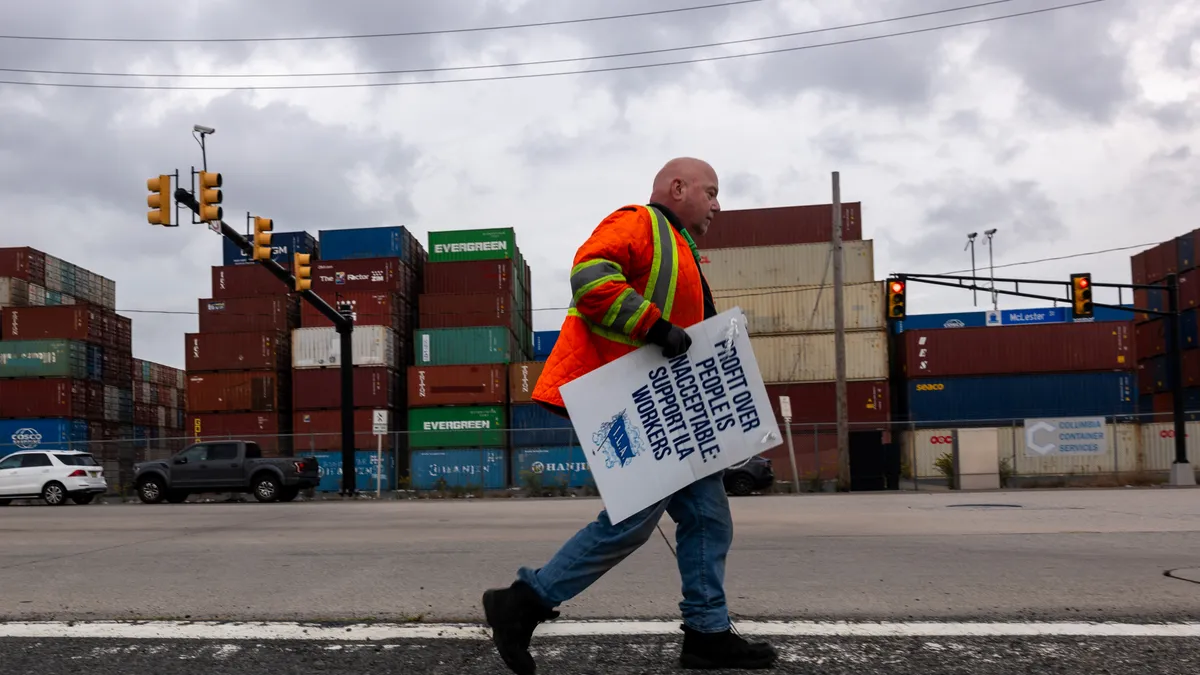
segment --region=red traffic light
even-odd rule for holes
[[[1091,284],[1087,278],[1077,278],[1077,284],[1080,289],[1086,289]]]
[[[904,283],[900,281],[893,281],[890,286],[892,293],[898,293],[903,292],[904,288]]]

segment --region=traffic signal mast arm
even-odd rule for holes
[[[1072,281],[1002,278],[994,278],[995,283],[1013,283],[1015,289],[1011,291],[1003,289],[962,283],[965,282],[992,281],[991,277],[979,277],[947,275],[905,274],[894,274],[889,278],[899,278],[911,282],[916,282],[962,289],[997,293],[997,294],[1059,302],[1072,303],[1069,294],[1072,285]],[[1066,286],[1068,290],[1068,298],[1056,297],[1019,291],[1020,284],[1051,285]],[[1092,281],[1089,288],[1141,289],[1156,290],[1169,293],[1169,286],[1164,285],[1098,283]],[[1092,307],[1100,307],[1132,312],[1139,312],[1157,316],[1170,316],[1172,312],[1141,307],[1133,307],[1093,302]]]

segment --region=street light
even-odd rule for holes
[[[972,232],[967,235],[968,242],[964,250],[969,248],[971,252],[972,277],[974,277],[976,273],[974,243],[978,232]],[[973,302],[974,306],[977,306],[977,290],[973,289]],[[971,285],[975,285],[973,281]]]
[[[998,295],[995,290],[994,272],[993,241],[993,235],[998,231],[995,227],[984,232],[988,239],[989,255],[989,264],[991,281],[993,305],[993,309],[998,311]]]

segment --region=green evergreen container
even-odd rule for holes
[[[420,366],[453,365],[505,364],[524,360],[519,343],[511,330],[503,326],[487,327],[425,329],[416,331],[414,342],[414,363]]]
[[[511,259],[519,256],[516,246],[514,228],[491,228],[487,229],[461,230],[430,232],[428,236],[428,262],[468,261],[483,260]],[[523,272],[518,271],[518,277],[523,278]]]
[[[505,412],[504,406],[450,406],[446,407],[415,408],[408,410],[409,443],[411,448],[447,448],[502,447],[506,445]]]
[[[15,340],[11,341],[0,341],[0,378],[63,378],[88,379],[87,356],[87,346],[83,341],[61,340]]]

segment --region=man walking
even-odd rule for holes
[[[699,255],[691,234],[704,235],[718,209],[718,179],[711,165],[693,158],[676,158],[667,163],[655,177],[649,204],[621,207],[603,220],[577,252],[571,273],[572,301],[558,340],[534,389],[533,400],[562,416],[568,416],[558,387],[650,343],[662,348],[663,356],[671,359],[688,351],[692,342],[684,329],[717,314],[710,290],[699,268]],[[554,608],[579,594],[647,541],[665,511],[676,523],[677,555],[682,584],[683,647],[679,663],[686,668],[768,668],[777,657],[771,645],[749,643],[731,630],[724,590],[725,560],[732,541],[732,519],[720,472],[702,479],[617,524],[612,524],[605,511],[565,543],[552,559],[539,569],[521,568],[511,587],[485,591],[482,602],[495,645],[504,662],[518,675],[534,675],[536,666],[528,648],[537,624],[560,616]]]

